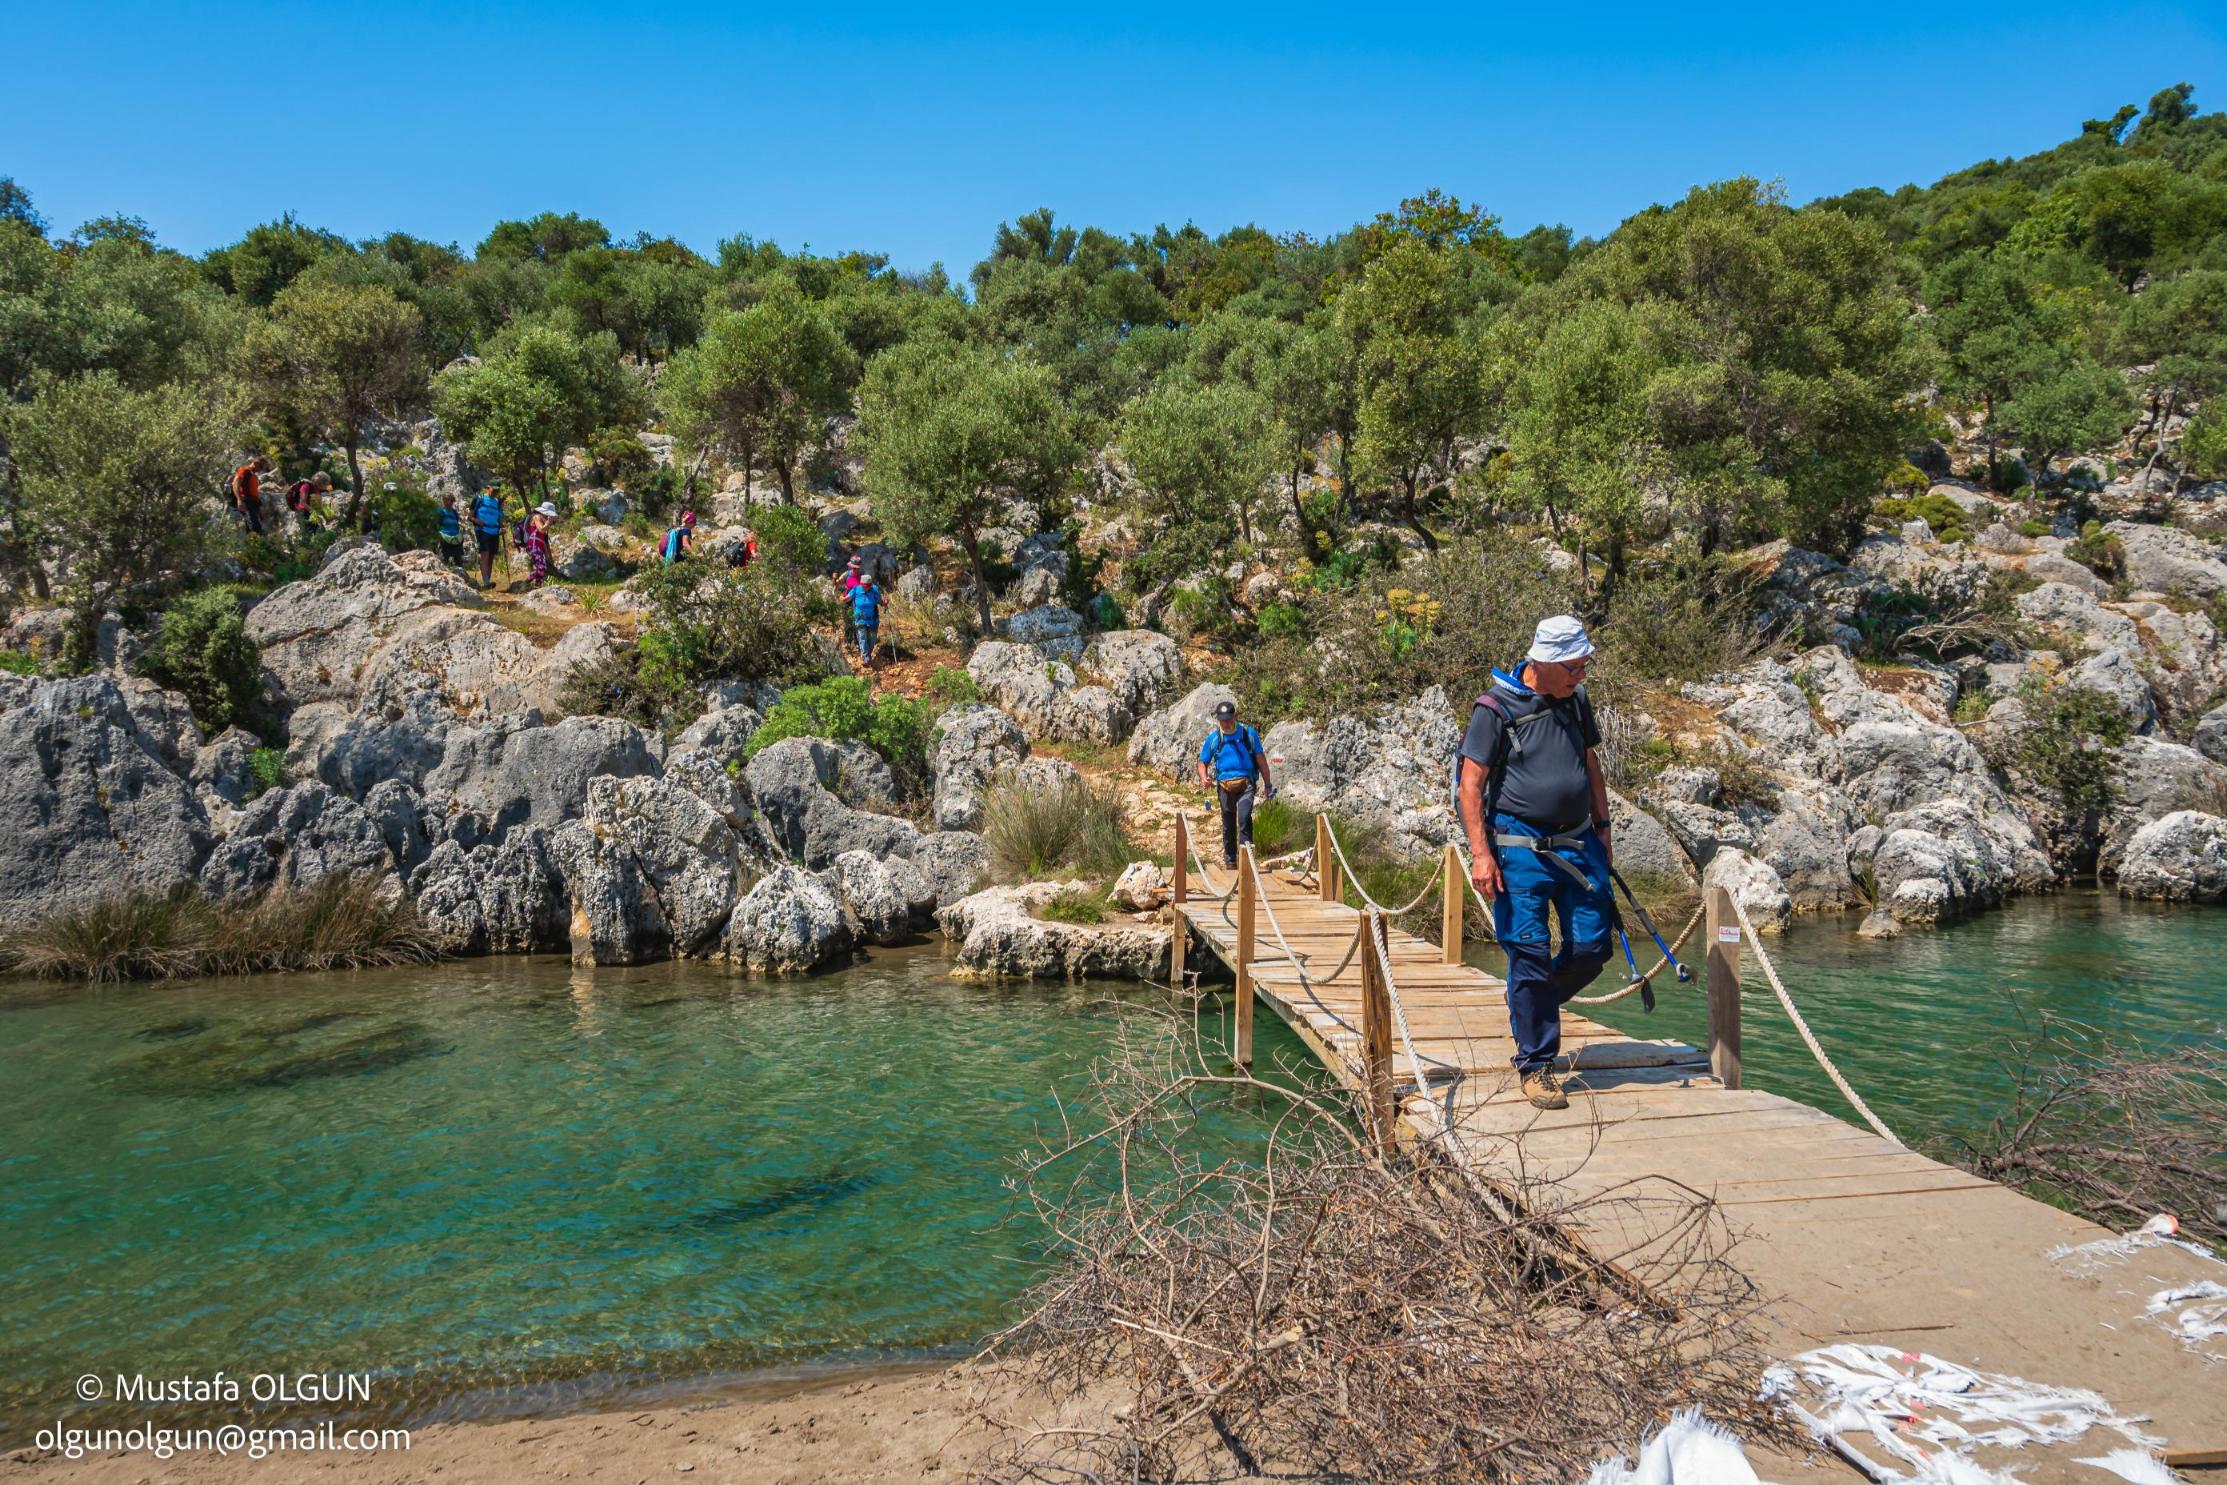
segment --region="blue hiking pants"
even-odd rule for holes
[[[1495,849],[1504,889],[1493,901],[1494,932],[1509,957],[1506,989],[1517,1069],[1526,1073],[1550,1067],[1559,1053],[1561,1005],[1591,985],[1611,956],[1612,903],[1608,861],[1597,837],[1588,828],[1581,841],[1556,848],[1497,845]],[[1495,814],[1491,828],[1494,836],[1541,837],[1542,831],[1508,814]],[[1551,949],[1550,914],[1559,919],[1563,943],[1558,953]]]

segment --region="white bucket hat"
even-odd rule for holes
[[[558,513],[553,503],[546,501],[535,509],[536,514],[556,519]]]
[[[1536,628],[1533,642],[1526,658],[1533,662],[1561,663],[1589,657],[1593,652],[1593,646],[1581,622],[1573,616],[1563,615],[1543,619]]]

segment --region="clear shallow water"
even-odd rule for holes
[[[1002,1187],[1016,1151],[1058,1128],[1054,1090],[1078,1077],[1110,1035],[1109,994],[1155,999],[1145,986],[966,986],[931,949],[800,984],[755,983],[698,966],[577,974],[560,962],[499,960],[408,970],[15,996],[0,1014],[0,1439],[55,1417],[79,1375],[375,1371],[375,1410],[415,1418],[575,1401],[638,1380],[780,1366],[816,1358],[887,1359],[964,1346],[997,1327],[1032,1274],[1036,1228]],[[1261,1128],[1255,1111],[1231,1108],[1211,1135],[1232,1152],[1250,1149]],[[1261,1026],[1263,1056],[1300,1050],[1273,1018]]]
[[[2014,1085],[2013,1059],[2044,1014],[2066,1017],[2120,1040],[2155,1046],[2195,1037],[2227,1038],[2227,911],[2134,904],[2090,891],[2019,900],[2003,910],[1934,932],[1875,942],[1855,938],[1856,917],[1801,920],[1768,948],[1786,986],[1824,1046],[1859,1093],[1896,1132],[1912,1143],[1977,1136]],[[1851,1120],[1855,1118],[1781,1011],[1751,952],[1743,955],[1743,1073],[1745,1085],[1787,1095]],[[1635,997],[1591,1011],[1595,1018],[1633,1036],[1677,1037],[1706,1046],[1706,997],[1659,979],[1658,1011],[1647,1015]],[[1698,986],[1705,950],[1698,927],[1688,944]],[[1655,962],[1653,947],[1634,940],[1642,969]],[[1626,974],[1620,955],[1601,990]]]
[[[1110,993],[1158,1001],[1146,987],[967,986],[929,949],[798,984],[753,983],[697,966],[578,974],[556,961],[473,961],[427,969],[0,997],[0,1446],[69,1409],[79,1375],[374,1371],[373,1410],[414,1420],[589,1402],[658,1379],[934,1355],[961,1348],[1000,1325],[1031,1276],[1036,1230],[1002,1186],[1014,1152],[1056,1127],[1055,1090],[1077,1078],[1111,1033]],[[2138,908],[2089,893],[2033,900],[1942,933],[1871,944],[1852,937],[1853,919],[1801,923],[1773,953],[1814,1026],[1862,1092],[1912,1141],[1979,1131],[2010,1086],[2004,1058],[2028,1019],[2046,1010],[2153,1044],[2227,1024],[2227,912]],[[1845,1112],[1751,968],[1744,1059],[1749,1084]],[[1703,997],[1667,986],[1653,1017],[1626,1000],[1603,1014],[1632,1034],[1705,1038]],[[1254,1149],[1259,1111],[1226,1108],[1211,1134],[1224,1150]],[[1274,1016],[1256,1021],[1262,1066],[1305,1054]]]

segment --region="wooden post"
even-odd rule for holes
[[[1253,992],[1250,969],[1255,950],[1256,884],[1254,848],[1250,843],[1241,846],[1237,871],[1235,1040],[1234,1059],[1239,1067],[1250,1068],[1253,1060]]]
[[[1171,908],[1170,983],[1178,992],[1184,988],[1188,924],[1188,918],[1181,908]]]
[[[1464,894],[1466,890],[1459,853],[1453,844],[1449,843],[1443,849],[1442,916],[1442,962],[1447,965],[1463,964],[1464,932]]]
[[[1175,818],[1174,858],[1171,901],[1180,907],[1187,899],[1187,886],[1189,847],[1187,818],[1179,813]]]
[[[1395,1146],[1395,1112],[1393,1096],[1392,1025],[1389,992],[1375,945],[1382,943],[1378,910],[1364,907],[1356,928],[1370,939],[1356,948],[1362,965],[1363,1106],[1367,1127],[1381,1154],[1389,1158]]]
[[[1315,856],[1319,898],[1322,902],[1339,902],[1342,898],[1342,889],[1336,857],[1332,845],[1331,829],[1326,814],[1317,813],[1316,820]]]
[[[1722,885],[1706,889],[1705,901],[1708,950],[1706,969],[1709,1030],[1709,1053],[1711,1069],[1727,1089],[1741,1087],[1740,926],[1728,891]]]

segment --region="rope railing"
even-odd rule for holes
[[[1464,1072],[1457,1064],[1423,1056],[1414,1041],[1386,944],[1370,931],[1370,910],[1394,919],[1419,907],[1452,864],[1460,866],[1470,900],[1477,904],[1490,934],[1491,907],[1476,887],[1471,859],[1458,844],[1440,855],[1439,863],[1413,900],[1398,909],[1378,901],[1361,883],[1334,830],[1324,821],[1323,833],[1342,872],[1364,904],[1354,937],[1335,966],[1322,979],[1329,984],[1346,970],[1365,936],[1381,973],[1395,1029],[1409,1059],[1413,1085],[1428,1092],[1428,1068],[1444,1069],[1458,1080]],[[1811,1054],[1847,1102],[1873,1131],[1898,1146],[1903,1143],[1863,1100],[1824,1049],[1786,988],[1736,893],[1725,892],[1745,941],[1752,947],[1779,1004]],[[1310,956],[1294,947],[1276,915],[1258,860],[1248,856],[1242,868],[1252,871],[1252,895],[1285,959],[1292,965],[1307,999],[1334,1024],[1350,1034],[1360,1031],[1323,1001],[1308,966]],[[1695,910],[1656,964],[1620,989],[1605,995],[1573,998],[1568,1004],[1590,1006],[1615,1003],[1637,992],[1670,965],[1705,916],[1706,902]],[[1200,855],[1186,814],[1186,841],[1193,868],[1210,894],[1219,897],[1223,921],[1230,922],[1230,903],[1237,895],[1237,883],[1217,888]],[[1304,850],[1279,859],[1286,862],[1314,854]],[[1317,874],[1327,863],[1314,861]]]
[[[1752,946],[1780,1005],[1818,1063],[1856,1112],[1882,1137],[1899,1146],[1904,1144],[1884,1122],[1877,1117],[1826,1053],[1782,983],[1737,894],[1727,890],[1728,898],[1748,943]]]

